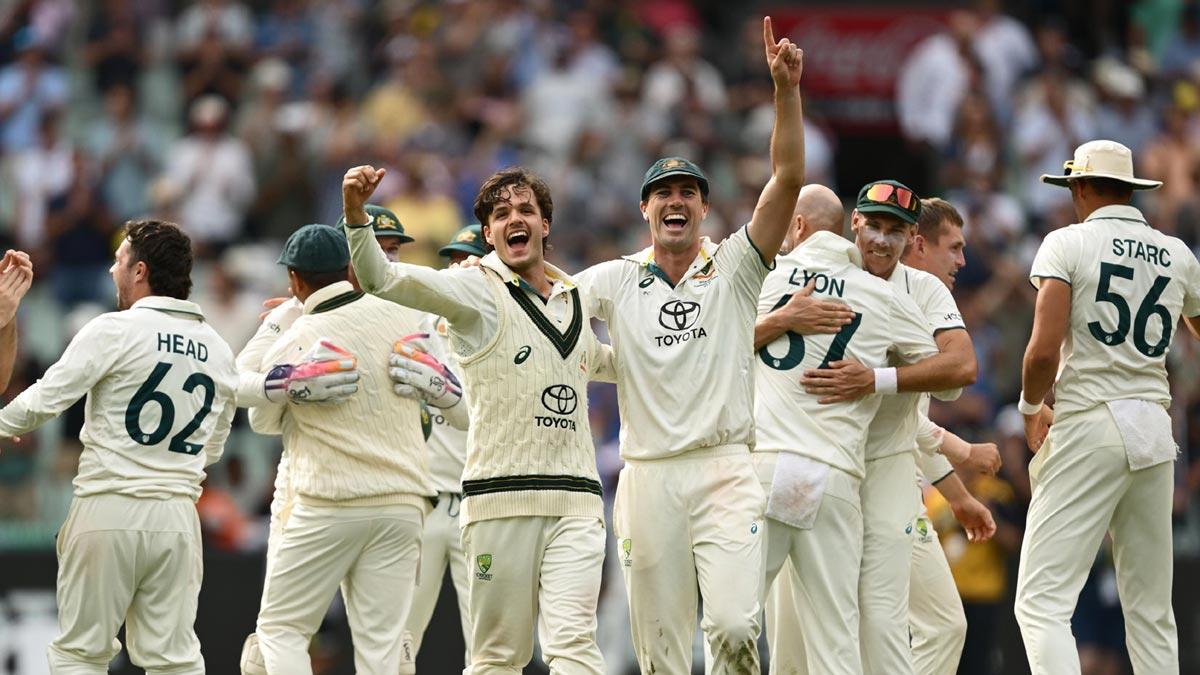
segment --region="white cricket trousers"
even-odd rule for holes
[[[1171,516],[1173,492],[1173,461],[1136,471],[1129,470],[1123,440],[1106,405],[1099,405],[1091,409],[1063,416],[1054,422],[1046,442],[1029,468],[1033,492],[1020,559],[1015,610],[1033,675],[1073,675],[1081,672],[1070,621],[1080,593],[1105,532],[1111,534],[1118,590],[1125,622],[1127,647],[1135,675],[1174,675],[1179,673],[1177,634],[1171,599],[1173,567]]]
[[[863,522],[860,504],[860,480],[831,466],[823,495],[812,529],[800,529],[769,518],[766,522],[767,545],[765,583],[769,586],[787,576],[788,581],[779,588],[789,594],[776,593],[771,600],[767,618],[772,673],[782,675],[862,675],[859,635],[858,579],[862,556]],[[772,484],[778,453],[755,452],[754,459],[758,475],[765,490]],[[786,575],[779,574],[789,560],[794,572]]]
[[[462,531],[463,548],[469,565],[468,602],[473,637],[467,647],[472,661],[464,671],[466,675],[520,674],[533,657],[535,621],[543,657],[552,675],[603,675],[604,661],[596,641],[597,609],[605,551],[605,525],[599,517],[519,516],[471,522]]]
[[[690,451],[678,457],[655,460],[628,460],[620,474],[614,507],[614,529],[629,601],[634,648],[642,673],[690,674],[697,605],[697,585],[703,600],[701,627],[710,647],[713,675],[756,675],[760,672],[757,647],[762,591],[764,493],[756,477],[748,448],[740,444]]]
[[[859,583],[860,642],[864,675],[912,675],[914,671],[909,643],[909,594],[914,525],[920,510],[920,493],[915,483],[916,467],[913,452],[907,451],[866,462],[865,476],[861,488],[864,538]]]
[[[401,634],[411,599],[419,562],[424,510],[411,504],[380,506],[337,506],[311,503],[299,496],[282,524],[274,554],[270,556],[256,632],[260,653],[269,675],[306,675],[312,673],[308,646],[340,584],[342,589],[354,647],[356,671],[363,675],[396,675],[402,659]]]
[[[458,602],[464,641],[469,647],[471,634],[468,601],[467,560],[463,550],[459,518],[462,496],[456,493],[440,493],[437,506],[426,518],[422,535],[420,573],[408,616],[405,622],[406,660],[401,666],[400,675],[412,675],[416,673],[415,659],[419,652],[424,633],[432,617],[440,591],[446,568],[449,567]],[[470,663],[469,650],[465,662]]]
[[[75,497],[57,539],[58,572],[57,587],[60,634],[48,648],[50,671],[56,675],[101,675],[108,672],[108,663],[121,650],[116,635],[123,622],[126,626],[127,645],[131,660],[151,674],[204,675],[205,669],[194,625],[203,572],[201,535],[196,507],[190,498],[147,499],[115,494]]]
[[[966,635],[967,624],[960,596],[936,531],[923,506],[915,524],[910,577],[909,604],[909,623],[913,669],[917,675],[956,675]]]

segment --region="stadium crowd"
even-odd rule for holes
[[[37,378],[77,327],[114,304],[108,273],[119,227],[128,218],[151,213],[179,221],[201,250],[195,297],[236,352],[255,330],[261,300],[282,294],[273,260],[283,239],[301,224],[338,219],[341,175],[353,163],[389,167],[375,200],[393,210],[416,242],[405,247],[405,260],[440,266],[436,250],[470,219],[470,203],[482,179],[501,167],[520,163],[547,177],[556,198],[551,260],[573,271],[646,245],[636,197],[644,169],[656,157],[681,154],[705,167],[713,187],[709,234],[722,237],[747,221],[770,168],[766,150],[773,120],[771,80],[761,67],[758,12],[689,0],[469,0],[433,1],[199,0],[185,4],[160,0],[16,0],[0,20],[0,242],[31,253],[38,278],[21,313],[22,355],[9,397]],[[896,79],[896,118],[916,175],[903,177],[927,196],[942,195],[966,216],[967,264],[958,274],[955,292],[979,354],[979,381],[955,403],[936,403],[930,417],[966,438],[997,441],[1005,459],[1000,476],[975,478],[971,489],[992,506],[1001,529],[991,543],[967,543],[944,504],[930,503],[967,608],[971,631],[961,673],[997,673],[989,626],[1011,621],[1012,582],[1029,486],[1022,421],[1014,406],[1035,294],[1026,276],[1043,234],[1074,221],[1068,193],[1037,183],[1086,139],[1111,138],[1132,148],[1140,176],[1166,181],[1163,190],[1138,197],[1151,223],[1200,251],[1200,3],[1181,0],[1031,1],[1019,3],[980,2],[945,14],[945,30],[916,44]],[[68,506],[79,447],[80,406],[21,445],[0,445],[0,551],[49,547]],[[207,545],[229,550],[261,551],[278,441],[255,435],[240,420],[222,463],[212,468],[200,506]],[[1170,356],[1181,459],[1177,466],[1177,557],[1200,557],[1200,389],[1200,355],[1192,342],[1178,339]],[[1109,636],[1114,598],[1103,553],[1078,615],[1081,646],[1119,653],[1124,643]],[[807,101],[807,179],[851,195],[858,185],[837,185],[838,122]],[[612,493],[618,468],[616,396],[611,387],[593,390],[592,419],[606,491]]]

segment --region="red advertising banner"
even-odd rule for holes
[[[808,101],[815,105],[829,125],[840,131],[858,131],[893,132],[896,127],[894,101],[896,80],[904,60],[918,43],[945,28],[945,11],[882,6],[872,7],[805,6],[780,8],[770,12],[778,35],[785,35],[806,51],[802,88]]]

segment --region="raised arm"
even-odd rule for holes
[[[8,250],[0,264],[0,392],[5,391],[9,385],[15,364],[18,342],[16,312],[21,300],[31,285],[33,276],[32,264],[27,254],[18,251]]]
[[[403,263],[390,263],[375,238],[365,206],[387,170],[364,165],[350,169],[344,176],[342,187],[344,217],[354,273],[362,290],[393,302],[445,317],[459,329],[469,330],[471,323],[480,321],[480,309],[483,304],[492,302],[492,297],[486,286],[486,281],[479,270],[448,270],[438,271],[422,266]]]
[[[803,51],[786,38],[776,42],[770,17],[763,17],[763,35],[766,58],[775,86],[775,120],[771,143],[772,176],[761,193],[748,229],[748,235],[762,256],[764,263],[770,265],[777,254],[786,234],[804,178],[804,156],[803,117],[799,87],[803,66]]]

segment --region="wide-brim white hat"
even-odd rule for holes
[[[1109,140],[1096,140],[1082,144],[1076,149],[1073,159],[1064,163],[1064,169],[1067,173],[1060,175],[1043,174],[1040,179],[1046,183],[1064,187],[1068,187],[1071,180],[1079,178],[1108,178],[1128,184],[1137,190],[1152,190],[1163,186],[1161,181],[1136,178],[1133,171],[1132,151],[1122,144]]]

